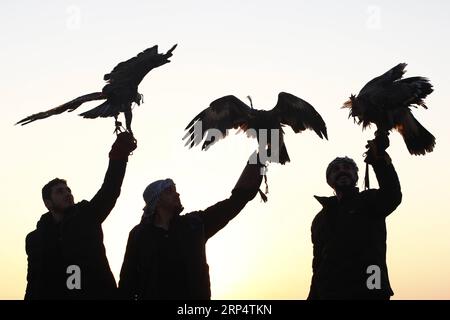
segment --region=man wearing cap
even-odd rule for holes
[[[184,215],[180,215],[183,209],[175,184],[171,179],[158,180],[150,184],[145,190],[143,196],[146,204],[140,224],[131,230],[120,275],[119,289],[124,299],[156,299],[160,300],[191,299],[210,299],[211,294],[210,289],[209,269],[206,258],[205,247],[207,240],[220,230],[243,209],[246,204],[255,197],[262,180],[260,164],[247,164],[229,198],[219,202],[202,211],[192,212]]]
[[[373,167],[379,184],[379,189],[370,189],[360,192],[356,186],[358,179],[358,169],[355,162],[347,157],[337,158],[330,163],[326,171],[327,182],[334,190],[336,196],[328,197],[315,197],[323,207],[313,220],[311,229],[313,246],[313,273],[308,300],[335,299],[381,299],[388,300],[393,294],[389,281],[386,260],[386,229],[385,218],[396,209],[401,202],[402,197],[399,180],[390,158],[385,150],[390,145],[387,135],[377,135],[375,139],[369,142],[367,154],[365,161]]]
[[[84,299],[108,299],[117,298],[117,287],[107,259],[103,242],[102,224],[114,207],[119,196],[126,169],[129,154],[136,148],[136,141],[131,133],[123,132],[117,136],[109,154],[109,165],[102,186],[91,200],[74,203],[74,198],[66,180],[56,178],[47,183],[42,190],[42,197],[48,212],[42,215],[35,230],[28,234],[26,238],[26,252],[28,256],[27,284],[25,298],[27,300]]]

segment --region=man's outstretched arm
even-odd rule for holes
[[[259,162],[256,164],[250,164],[248,161],[241,175],[232,191],[232,195],[227,199],[221,201],[201,212],[204,223],[206,237],[210,238],[220,230],[242,210],[248,202],[254,198],[258,192],[262,179],[261,169],[264,167]]]
[[[110,157],[108,168],[102,185],[100,189],[92,199],[90,203],[92,207],[92,212],[100,223],[104,221],[114,207],[117,199],[119,196],[126,169],[129,154],[136,148],[136,141],[133,136],[133,135],[127,132],[123,132],[118,135],[116,140],[113,145],[109,154],[109,159]]]

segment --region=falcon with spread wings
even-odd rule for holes
[[[124,112],[126,127],[131,134],[132,110],[131,106],[133,102],[139,105],[143,101],[143,97],[138,91],[138,86],[145,76],[153,69],[168,63],[173,51],[177,45],[174,45],[166,54],[158,53],[158,46],[156,45],[138,54],[137,56],[120,63],[109,73],[104,75],[104,79],[108,83],[103,87],[101,92],[96,92],[84,95],[77,98],[52,109],[29,116],[16,123],[24,125],[37,120],[46,118],[67,111],[72,112],[85,102],[97,100],[107,100],[98,106],[81,114],[84,118],[114,117],[116,121],[116,132],[120,131],[121,123],[117,121],[119,113]]]
[[[377,128],[376,134],[388,134],[390,130],[394,129],[398,131],[402,136],[409,152],[413,155],[423,155],[434,150],[435,142],[435,138],[429,131],[425,129],[413,115],[410,108],[421,106],[427,109],[424,99],[433,92],[433,87],[427,78],[423,77],[418,77],[402,78],[405,72],[406,63],[400,63],[382,75],[375,78],[368,82],[361,90],[357,96],[351,95],[350,99],[344,103],[343,108],[350,108],[349,116],[352,116],[358,124],[362,124],[363,129],[371,124],[375,124]]]
[[[326,125],[322,118],[312,105],[305,101],[289,93],[281,92],[278,96],[278,100],[276,106],[271,110],[258,110],[253,108],[252,101],[249,96],[250,106],[245,103],[233,95],[224,96],[212,102],[209,107],[198,114],[188,125],[185,129],[187,132],[183,139],[187,140],[186,145],[192,147],[199,144],[205,138],[202,149],[206,150],[219,139],[226,136],[229,130],[239,128],[250,136],[256,137],[259,143],[264,143],[264,147],[275,161],[284,164],[290,160],[283,138],[284,134],[282,127],[288,124],[296,134],[307,129],[314,130],[319,137],[328,139]],[[276,146],[272,143],[272,130],[277,130],[278,134],[278,140],[275,140]],[[278,150],[278,159],[272,155],[272,149]],[[260,141],[262,133],[267,133],[267,139]],[[214,134],[214,129],[219,133],[221,134]]]

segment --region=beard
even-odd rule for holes
[[[338,176],[337,176],[335,181],[334,188],[335,190],[343,193],[347,193],[354,190],[356,185],[357,180],[351,175],[344,173],[343,173]],[[342,177],[346,177],[346,179],[342,180],[341,179]]]
[[[178,201],[174,208],[173,207],[174,212],[174,216],[176,216],[180,215],[180,214],[184,209],[184,207],[182,205],[180,200],[178,200]]]
[[[343,194],[348,194],[353,193],[356,188],[355,185],[338,185],[334,188],[336,192],[339,192]]]

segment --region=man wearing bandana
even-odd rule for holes
[[[386,260],[386,217],[394,211],[401,202],[402,197],[399,180],[390,158],[385,151],[389,145],[388,136],[379,134],[374,140],[369,141],[367,155],[365,162],[373,166],[380,189],[370,189],[360,192],[356,186],[358,179],[358,169],[355,162],[347,157],[337,158],[330,163],[326,171],[326,180],[335,193],[332,197],[315,197],[323,207],[313,220],[311,229],[313,246],[313,273],[308,300],[339,299],[362,299],[366,300],[377,299],[388,300],[393,294],[389,281]]]
[[[198,211],[180,215],[183,210],[175,183],[170,179],[159,180],[149,184],[142,195],[146,204],[140,224],[131,230],[120,275],[119,289],[123,299],[146,300],[150,299],[163,300],[210,299],[211,294],[210,289],[209,269],[206,258],[205,247],[207,240],[220,230],[243,209],[246,204],[256,196],[262,180],[262,165],[247,163],[229,198],[219,202],[202,211]]]

